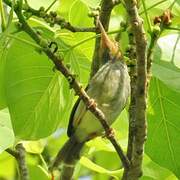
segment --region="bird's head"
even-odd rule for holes
[[[101,48],[104,49],[108,49],[110,57],[110,59],[114,61],[118,60],[122,60],[122,55],[119,49],[118,43],[117,42],[110,39],[107,34],[105,30],[104,29],[104,28],[99,19],[97,20],[97,24],[101,32]]]

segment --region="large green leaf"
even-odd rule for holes
[[[31,180],[41,179],[42,180],[51,180],[51,178],[47,171],[40,166],[38,165],[28,165],[29,175]]]
[[[0,153],[4,151],[6,149],[11,146],[13,146],[15,140],[13,131],[12,127],[9,113],[7,109],[5,109],[0,111]]]
[[[0,36],[0,109],[4,108],[6,105],[6,99],[5,92],[4,83],[4,79],[5,63],[5,57],[7,53],[8,39],[6,37],[5,33],[2,33]]]
[[[179,1],[177,0],[163,0],[165,1],[160,0],[156,1],[158,0],[152,0],[150,1],[146,1],[146,4],[148,11],[147,10],[149,17],[150,15],[153,19],[156,16],[158,16],[162,14],[165,10],[171,8],[169,7],[173,5],[172,10],[171,10],[173,14],[173,15],[178,16],[179,16]],[[142,5],[142,2],[141,4],[140,9],[141,13],[144,9]]]
[[[92,1],[86,0],[80,0],[88,6],[92,8],[96,8],[100,3],[100,0],[90,0]]]
[[[32,153],[35,154],[39,154],[43,152],[41,151],[43,151],[46,144],[46,142],[45,141],[41,139],[42,140],[34,141],[22,141],[23,145],[24,149],[25,147],[26,152]]]
[[[106,169],[102,167],[97,164],[96,164],[89,159],[83,156],[82,158],[81,156],[80,162],[81,164],[89,169],[99,173],[101,174],[105,174],[111,176],[115,179],[119,179],[118,177],[122,175],[123,170],[122,169],[111,171]]]
[[[91,25],[92,27],[93,23],[93,22],[91,18],[88,18],[88,6],[79,0],[75,0],[71,5],[70,9],[69,10],[69,20],[73,25],[80,26],[85,26],[85,27],[89,25]],[[81,12],[80,10],[77,14],[77,7],[81,9]],[[84,21],[82,21],[82,17],[86,17],[86,20]]]
[[[172,90],[160,81],[160,80],[153,78],[150,84],[149,104],[148,115],[148,138],[145,149],[147,154],[158,164],[169,169],[176,174],[177,177],[180,177],[180,170],[179,172],[180,166],[180,148],[179,144],[180,140],[180,125],[179,121],[180,117],[180,93]]]
[[[72,93],[69,89],[68,83],[57,71],[53,72],[53,64],[43,53],[39,53],[34,47],[21,41],[27,41],[34,42],[24,33],[19,33],[18,38],[22,40],[13,40],[8,51],[6,59],[6,80],[5,82],[7,101],[11,116],[15,135],[23,139],[38,139],[49,135],[56,130],[57,127],[60,122],[67,122],[73,101]],[[72,71],[79,76],[79,80],[83,83],[87,83],[90,66],[89,65],[88,60],[82,53],[77,50],[70,49],[65,52],[64,59],[65,63],[69,63]],[[52,38],[53,34],[48,30],[42,29],[44,37]],[[67,49],[69,46],[61,41],[60,50]]]
[[[15,159],[6,152],[3,152],[0,156],[0,176],[3,180],[3,177],[8,180],[13,179],[15,178],[13,178],[15,174],[14,171],[16,169],[15,164]]]
[[[49,1],[45,0],[37,0],[39,1],[35,0],[28,0],[29,5],[34,8],[37,9],[38,9],[42,6],[46,8],[47,8],[51,5],[54,0],[47,0]],[[51,7],[51,10],[56,10],[58,5],[58,2],[57,4],[58,1],[55,3],[55,5]]]
[[[47,136],[53,132],[57,127],[61,119],[60,96],[60,88],[59,73],[54,73],[52,70],[53,65],[49,59],[43,54],[41,54],[35,50],[35,48],[21,41],[13,40],[9,48],[6,60],[6,80],[5,82],[7,101],[10,112],[15,135],[21,138],[26,139],[36,139]],[[32,41],[25,33],[20,33],[18,36],[19,38],[27,40]]]
[[[57,38],[56,40],[59,46],[60,50],[64,51],[64,62],[69,66],[69,70],[75,75],[77,80],[85,87],[87,86],[89,76],[90,68],[90,63],[89,59],[85,56],[81,50],[72,48],[63,41],[61,39]],[[64,110],[61,118],[63,119],[65,123],[63,127],[66,127],[67,129],[67,125],[69,118],[69,116],[71,112],[72,106],[74,103],[73,99],[74,97],[74,93],[73,93],[68,90],[69,88],[69,86],[65,79],[61,81],[64,91],[62,91],[63,99],[62,97],[63,100],[61,104]]]
[[[172,34],[163,37],[158,40],[158,45],[155,49],[153,60],[152,71],[153,75],[155,76],[162,81],[167,85],[177,91],[180,91],[180,60],[179,62],[180,54],[180,35],[176,34]]]
[[[172,172],[167,169],[160,166],[156,163],[151,160],[145,153],[144,155],[143,164],[142,168],[143,166],[143,176],[139,179],[142,180],[169,180],[167,179],[171,178],[171,180],[177,180],[177,178]]]

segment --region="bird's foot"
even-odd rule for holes
[[[87,107],[87,109],[90,109],[92,107],[96,108],[97,106],[97,104],[94,99],[90,99],[89,104]]]
[[[113,128],[109,128],[109,130],[107,132],[106,130],[105,137],[107,137],[108,139],[115,136],[115,132]]]

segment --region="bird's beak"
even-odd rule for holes
[[[105,30],[104,29],[104,28],[101,23],[99,19],[97,20],[97,24],[101,32],[101,46],[104,50],[105,48],[109,49],[109,51],[110,55],[114,58],[119,58],[117,59],[121,58],[121,54],[119,50],[119,48],[117,42],[112,41],[108,36]]]

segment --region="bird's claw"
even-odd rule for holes
[[[87,109],[90,109],[92,107],[96,108],[97,106],[97,104],[94,99],[90,99],[89,103],[87,107]]]
[[[108,139],[115,136],[115,133],[113,128],[109,128],[107,132],[106,130],[105,137],[107,137]]]

